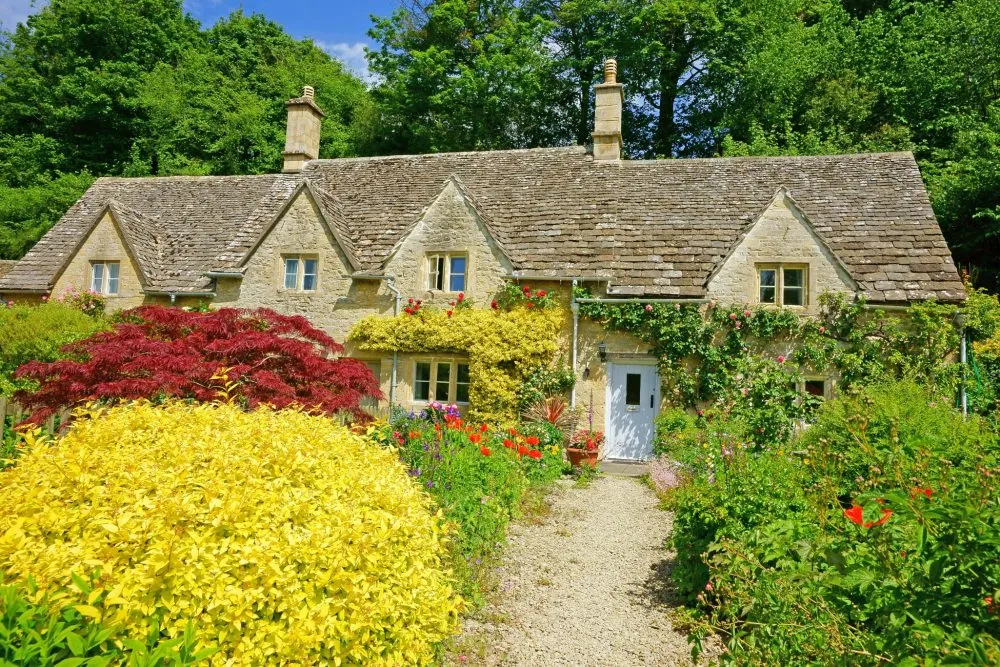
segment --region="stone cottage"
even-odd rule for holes
[[[636,161],[621,159],[622,85],[616,81],[615,61],[607,61],[604,83],[597,86],[593,146],[326,160],[318,160],[321,112],[309,87],[289,102],[284,172],[274,175],[99,179],[41,241],[0,280],[0,297],[17,300],[87,288],[104,294],[113,309],[154,302],[187,305],[206,299],[214,306],[260,307],[304,315],[342,341],[357,320],[372,313],[393,314],[402,296],[442,305],[461,292],[485,304],[503,280],[520,281],[570,297],[572,285],[587,286],[598,299],[656,301],[762,303],[815,313],[819,294],[830,290],[865,296],[872,303],[904,305],[915,300],[962,301],[965,292],[932,210],[912,153],[894,153],[807,157],[697,159]],[[649,454],[660,389],[654,361],[636,341],[605,332],[589,321],[574,321],[565,338],[565,358],[578,375],[576,398],[588,401],[608,437],[607,456],[639,459]],[[462,401],[468,361],[456,356],[401,355],[397,358],[364,358],[381,380],[385,394],[403,406],[419,406],[430,400]],[[820,378],[811,387],[828,392]]]

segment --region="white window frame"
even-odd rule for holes
[[[296,254],[281,254],[280,275],[280,284],[282,291],[312,293],[317,292],[319,288],[319,280],[320,268],[318,254]],[[293,288],[288,286],[288,279],[291,275],[288,271],[288,264],[291,260],[296,262],[294,284]],[[310,274],[306,273],[306,262],[314,262],[315,272]],[[313,286],[309,289],[305,289],[305,279],[307,275],[312,276]]]
[[[755,280],[756,284],[755,301],[760,304],[777,307],[800,308],[806,308],[809,304],[809,264],[790,262],[788,263],[761,263],[755,265]],[[793,289],[801,289],[802,297],[800,304],[785,304],[785,274],[786,270],[802,271],[802,286],[793,286]],[[761,290],[763,286],[761,280],[762,271],[775,271],[775,299],[772,303],[761,300]]]
[[[469,283],[469,271],[470,265],[468,252],[451,251],[449,252],[431,252],[427,254],[426,259],[427,289],[430,291],[455,294],[468,291]],[[451,290],[452,264],[453,259],[465,259],[465,272],[457,275],[463,275],[463,286],[459,289]]]
[[[458,372],[460,365],[468,368],[469,364],[468,360],[449,358],[416,358],[413,363],[412,377],[413,381],[412,388],[413,401],[420,403],[437,401],[443,403],[453,403],[459,405],[469,405],[469,400],[459,401],[457,389],[460,384],[468,388],[469,382],[458,382]],[[417,376],[419,364],[430,364],[430,380],[428,390],[428,396],[424,398],[417,398]],[[441,366],[448,366],[447,391],[447,398],[438,398],[439,371]]]
[[[116,296],[120,293],[121,273],[121,262],[116,260],[91,261],[90,278],[88,289],[91,291],[104,296]],[[114,271],[115,276],[112,278],[112,267],[114,267]],[[100,278],[96,275],[100,267]]]

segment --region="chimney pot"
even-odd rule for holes
[[[312,100],[315,94],[315,90],[313,86],[307,85],[303,87],[302,97],[306,99]]]
[[[617,83],[617,63],[615,59],[610,58],[605,61],[604,68],[604,84],[613,84]]]

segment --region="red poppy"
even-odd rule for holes
[[[861,506],[855,505],[849,509],[844,511],[844,516],[858,525],[863,525],[863,510]]]
[[[919,495],[924,495],[927,499],[931,499],[933,492],[931,488],[924,488],[914,487],[910,494],[911,498],[915,498]]]
[[[540,460],[542,457],[542,453],[538,450],[533,450],[529,451],[528,456],[533,459]]]
[[[469,440],[473,443],[478,443],[481,441],[482,437],[480,434],[476,433],[469,435]]]
[[[508,429],[508,433],[512,436],[517,436],[518,434],[517,429],[512,427]]]
[[[889,518],[893,514],[892,510],[888,509],[882,509],[881,511],[882,515],[880,519],[876,521],[872,522],[868,522],[863,525],[866,529],[884,524]]]
[[[484,446],[480,448],[481,453],[485,456],[490,456],[491,452],[489,448],[488,448]]]
[[[486,433],[488,429],[488,425],[486,424],[482,424],[480,427],[480,432],[485,433]]]
[[[517,449],[518,454],[523,455],[528,454],[529,451],[528,447],[527,447],[523,445],[519,445]]]
[[[535,436],[530,436],[526,438],[526,440],[527,444],[531,446],[537,446],[539,443],[539,438]]]
[[[415,440],[419,438],[421,434],[417,431],[412,431],[410,432],[409,432],[408,436],[410,440]]]
[[[506,448],[514,448],[514,442],[509,439],[504,439],[503,444]]]

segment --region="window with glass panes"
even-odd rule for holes
[[[414,402],[435,401],[446,403],[469,403],[469,366],[466,362],[431,360],[414,362],[414,373],[413,396]]]
[[[467,288],[468,259],[466,254],[442,253],[433,253],[428,255],[427,260],[428,289],[452,292],[464,292]]]
[[[287,255],[283,258],[283,286],[285,290],[312,291],[317,290],[318,272],[318,258],[299,255]]]
[[[90,290],[96,293],[104,295],[116,295],[119,293],[120,275],[120,262],[114,261],[103,261],[99,262],[92,262],[91,267],[91,279]]]
[[[757,266],[758,288],[758,299],[759,303],[787,306],[807,306],[807,267],[803,265],[796,265],[775,264]]]

